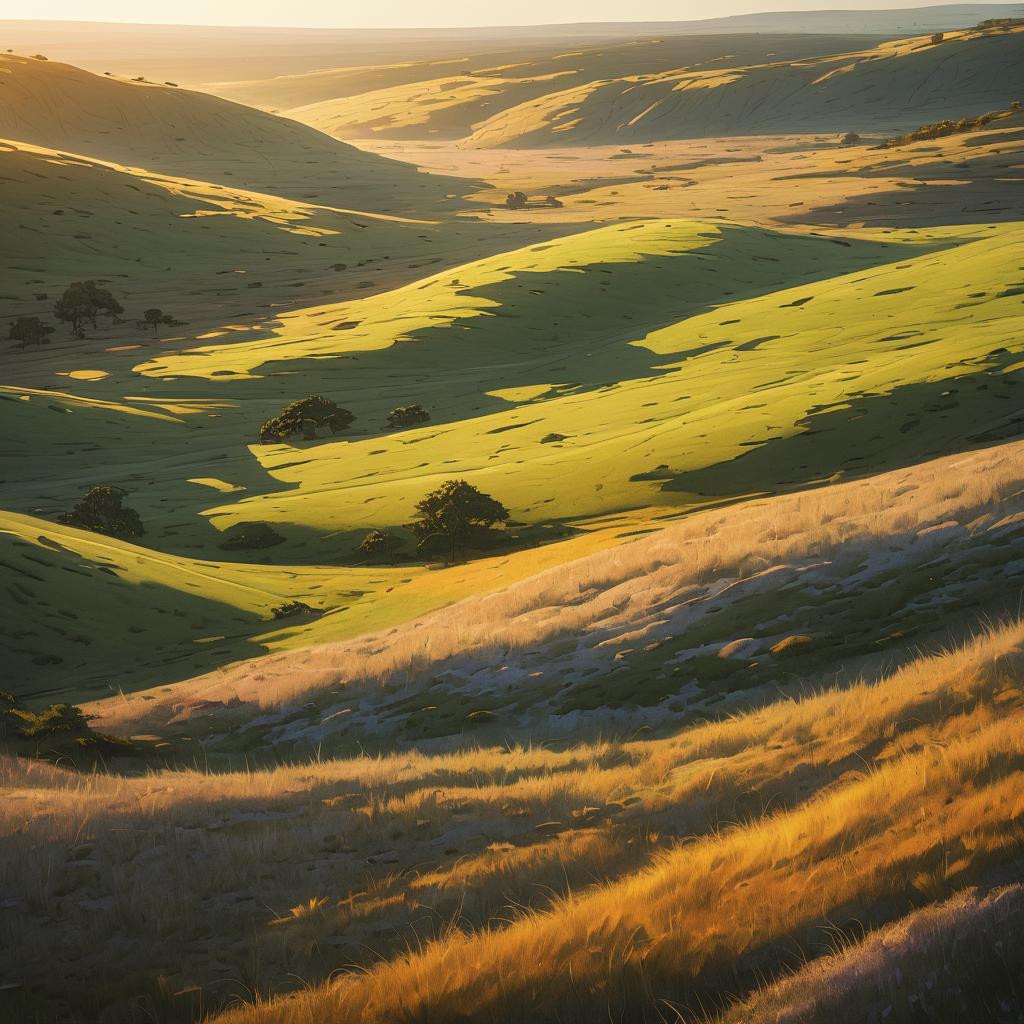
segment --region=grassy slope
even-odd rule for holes
[[[876,38],[803,35],[740,36],[736,35],[643,40],[545,55],[522,52],[452,65],[433,63],[362,69],[340,69],[336,72],[228,86],[227,92],[215,86],[210,91],[233,98],[270,98],[290,116],[342,139],[377,138],[459,139],[471,135],[475,126],[505,109],[588,83],[633,76],[666,73],[682,67],[697,69],[739,62],[755,64],[768,60],[794,60],[843,51],[851,46],[874,44]]]
[[[308,750],[392,749],[395,744],[488,742],[509,734],[563,739],[693,721],[762,702],[826,670],[842,680],[883,670],[934,640],[961,634],[980,618],[1013,613],[1022,578],[1022,444],[1016,442],[849,483],[701,512],[663,529],[649,520],[645,532],[622,522],[593,541],[604,548],[587,555],[569,545],[546,546],[552,568],[515,581],[528,559],[483,563],[474,596],[430,615],[359,637],[348,612],[325,616],[319,636],[350,638],[297,649],[220,670],[158,693],[90,706],[108,730],[166,729],[173,720],[205,735],[207,749],[238,746],[234,728],[257,717],[261,726],[244,731],[248,749],[263,745],[298,756]],[[390,608],[408,612],[423,590],[461,576],[452,569],[396,586]],[[633,542],[607,549],[611,538]],[[222,710],[213,717],[207,711],[211,700]]]
[[[237,323],[283,302],[293,304],[305,296],[321,296],[326,288],[350,289],[368,274],[357,264],[377,263],[398,250],[411,256],[437,252],[441,232],[436,221],[372,214],[153,172],[15,141],[0,141],[0,172],[9,201],[0,210],[0,229],[12,255],[0,291],[0,303],[5,319],[16,313],[49,316],[53,298],[71,281],[86,276],[107,280],[132,317],[153,304],[172,311],[193,323]],[[68,345],[63,325],[50,346]],[[147,340],[137,333],[120,341],[138,344]],[[461,234],[470,246],[474,232],[467,227]],[[26,352],[19,364],[41,355]]]
[[[161,85],[94,75],[69,65],[5,54],[0,59],[0,137],[75,153],[158,172],[304,200],[315,198],[330,206],[383,212],[425,211],[446,204],[448,194],[460,191],[460,183],[421,174],[405,165],[362,152],[297,123],[198,92]]]
[[[667,739],[549,749],[503,745],[456,755],[403,754],[209,775],[187,770],[132,777],[81,775],[35,763],[0,760],[1,816],[11,855],[0,861],[9,972],[27,986],[13,997],[45,1018],[91,1019],[98,1008],[121,1021],[141,1006],[157,1020],[185,1019],[199,1003],[209,1013],[233,998],[295,993],[291,999],[233,1011],[226,1019],[263,1022],[536,1019],[542,1006],[563,1021],[594,1020],[663,1005],[711,1009],[808,957],[830,951],[837,935],[856,934],[1002,871],[1020,871],[1022,630],[1015,626],[944,657],[920,660],[874,687],[858,686],[684,731]],[[51,941],[58,913],[63,942]]]
[[[210,508],[216,526],[258,518],[322,533],[402,525],[418,497],[444,477],[463,476],[500,498],[525,524],[572,520],[655,504],[684,504],[789,486],[936,454],[1007,422],[1010,406],[988,400],[987,387],[1011,396],[1018,362],[1021,273],[1010,256],[1022,239],[1017,226],[865,237],[840,246],[833,240],[697,222],[652,222],[610,228],[466,266],[386,295],[287,316],[269,339],[180,353],[136,367],[150,378],[176,378],[179,391],[228,370],[237,396],[266,391],[280,374],[318,371],[322,387],[356,412],[368,437],[250,448],[269,479],[258,495]],[[379,429],[388,407],[418,400],[433,412],[431,425],[391,435]],[[565,434],[565,441],[541,444],[548,433]],[[943,414],[920,419],[935,401]],[[957,397],[942,396],[960,378]]]
[[[1024,90],[1024,28],[985,34],[974,30],[947,33],[944,40],[934,45],[927,36],[898,40],[862,51],[815,59],[680,71],[591,82],[501,111],[478,126],[466,144],[473,146],[595,145],[705,136],[758,135],[781,131],[894,132],[944,117],[958,117],[1004,106]]]
[[[9,508],[50,516],[71,504],[80,489],[103,479],[129,488],[159,555],[120,545],[114,565],[155,558],[162,603],[192,606],[189,558],[223,564],[216,527],[258,517],[279,523],[288,543],[239,566],[255,592],[241,607],[198,585],[196,612],[186,623],[137,614],[148,640],[144,658],[124,662],[124,638],[102,641],[104,656],[70,636],[102,637],[107,609],[131,606],[133,585],[121,592],[92,565],[84,568],[101,583],[85,625],[51,648],[34,623],[20,625],[21,693],[37,688],[84,696],[120,668],[119,687],[172,681],[246,655],[331,640],[411,618],[482,589],[488,591],[652,525],[651,505],[670,513],[692,505],[900,464],[1013,432],[1021,272],[1005,254],[1018,244],[1018,228],[866,235],[840,241],[701,222],[655,222],[617,226],[489,258],[363,300],[284,313],[271,334],[255,325],[209,337],[203,350],[134,338],[150,349],[79,354],[60,353],[60,371],[98,379],[61,378],[56,389],[6,385],[0,407],[8,438],[31,435],[35,458],[27,467],[18,443],[0,453],[10,468]],[[551,522],[566,521],[589,531],[577,540],[435,574],[413,565],[375,572],[345,567],[361,529],[406,523],[414,501],[438,479],[466,474],[508,504],[536,541]],[[250,445],[256,426],[302,389],[299,377],[351,406],[360,418],[348,438],[273,446]],[[435,417],[428,428],[394,434],[381,431],[385,411],[404,400],[423,400]],[[277,597],[303,601],[333,614],[279,629],[264,620]],[[55,363],[58,351],[21,355],[14,366],[26,382]],[[12,532],[40,554],[38,537],[54,537],[39,520],[18,519]],[[388,232],[421,232],[419,226],[382,222],[385,252]],[[175,652],[180,638],[226,638]],[[314,594],[309,582],[333,573],[333,583]],[[565,442],[539,444],[552,431],[567,434]],[[53,592],[50,570],[35,591]],[[65,661],[37,665],[48,652]]]
[[[954,1024],[966,1020],[978,1023],[1010,1021],[1020,1005],[1021,939],[1024,934],[1024,886],[1014,884],[983,895],[969,888],[936,905],[926,906],[848,946],[836,954],[813,961],[787,978],[767,986],[729,1010],[722,1018],[722,1024],[827,1024],[855,1011],[866,1019],[882,1019],[897,1024],[915,1024],[924,1018],[936,1024]],[[930,895],[945,888],[933,876],[922,875],[918,882]]]

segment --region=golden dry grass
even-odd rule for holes
[[[1015,861],[1023,843],[1024,625],[996,629],[961,650],[917,662],[877,685],[858,685],[683,732],[670,739],[552,750],[511,747],[433,756],[409,753],[217,775],[169,770],[138,778],[76,775],[60,768],[8,759],[0,763],[0,830],[8,855],[0,860],[0,895],[12,896],[0,920],[7,975],[50,992],[55,1005],[106,1006],[109,1020],[128,1019],[128,1003],[171,1015],[200,990],[209,1009],[236,995],[268,997],[355,963],[363,968],[321,988],[230,1013],[229,1021],[521,1020],[545,1007],[570,1022],[685,1003],[700,994],[713,1002],[753,988],[757,975],[793,963],[794,951],[819,952],[833,925],[880,922],[984,878],[993,865]]]

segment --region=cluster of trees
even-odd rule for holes
[[[124,506],[123,499],[127,492],[116,486],[100,485],[92,487],[74,507],[71,511],[58,515],[58,521],[65,524],[103,534],[120,539],[131,539],[141,536],[144,532],[140,516],[134,509]]]
[[[486,541],[493,526],[509,522],[510,513],[501,502],[462,479],[451,479],[427,495],[415,505],[416,516],[407,526],[418,540],[417,551],[442,548],[450,562],[454,562],[459,549]],[[109,485],[99,485],[91,488],[71,510],[57,516],[59,522],[124,540],[134,540],[145,533],[138,511],[124,505],[125,489]],[[220,546],[226,550],[261,550],[283,543],[284,538],[266,522],[245,522],[235,524],[226,531]],[[369,558],[391,559],[405,544],[399,535],[384,530],[372,530],[359,545],[359,552]],[[308,610],[303,606],[282,606],[280,617]]]
[[[334,402],[321,396],[312,395],[290,404],[277,416],[263,423],[259,432],[260,444],[276,443],[301,432],[306,440],[316,439],[318,427],[326,427],[336,434],[345,429],[356,419],[349,410],[340,407]]]
[[[73,335],[78,338],[84,338],[87,323],[96,330],[99,316],[108,316],[112,323],[120,322],[125,309],[109,289],[102,287],[94,280],[74,282],[66,288],[53,307],[53,315],[58,321],[69,324]],[[47,343],[55,327],[36,316],[22,316],[11,322],[8,337],[20,348]],[[156,337],[161,326],[181,323],[159,308],[146,309],[137,325],[141,328],[152,329]]]
[[[259,433],[259,443],[264,444],[279,443],[287,438],[301,433],[304,440],[316,440],[318,428],[326,427],[334,434],[340,433],[355,421],[355,416],[348,410],[340,407],[333,401],[318,395],[311,395],[292,403],[276,416],[262,424]],[[407,428],[430,421],[430,414],[422,405],[414,403],[397,407],[387,415],[387,425],[393,429]]]
[[[998,28],[1005,29],[1020,25],[1024,25],[1024,19],[1018,18],[1007,17],[1005,18],[996,18],[984,20],[977,23],[976,28],[984,30]]]

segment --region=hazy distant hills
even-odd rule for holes
[[[875,11],[819,11],[762,13],[691,21],[595,23],[561,25],[395,30],[302,29],[116,24],[98,22],[0,21],[3,45],[19,52],[38,52],[98,72],[170,78],[187,83],[252,79],[255,60],[261,76],[268,77],[350,66],[472,57],[498,53],[511,47],[547,49],[551,53],[585,44],[682,34],[733,33],[845,33],[893,36],[952,29],[990,18],[1023,16],[1024,5],[1019,4],[957,4]],[[494,9],[494,21],[502,21],[502,10]]]

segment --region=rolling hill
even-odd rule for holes
[[[463,477],[499,497],[526,526],[565,522],[651,505],[689,505],[802,483],[925,454],[912,425],[895,442],[886,425],[921,424],[926,408],[938,402],[946,418],[927,417],[928,455],[990,430],[1014,430],[1010,408],[990,402],[990,388],[1011,395],[1021,351],[1014,327],[1020,315],[1021,275],[1010,256],[1021,243],[1018,225],[855,239],[828,239],[702,222],[652,222],[609,227],[457,268],[388,294],[283,316],[281,327],[265,339],[211,345],[137,365],[136,371],[181,393],[204,394],[214,377],[234,381],[234,395],[265,394],[297,374],[317,373],[323,387],[356,413],[363,435],[306,445],[252,446],[248,453],[269,477],[258,495],[210,508],[206,514],[219,529],[250,519],[298,528],[297,539],[387,528],[402,528],[418,498],[447,476]],[[431,424],[396,433],[383,429],[389,407],[416,400],[431,411]],[[837,461],[834,430],[847,438],[855,422],[857,449]],[[245,432],[226,417],[213,428]]]
[[[0,704],[0,1020],[40,1024],[837,1024],[1022,1024],[1024,1005],[1024,132],[1022,27],[953,28],[1019,9],[961,6],[901,11],[778,13],[692,23],[350,32],[13,24],[5,42],[56,57],[88,52],[94,73],[41,57],[0,56],[0,322],[13,328],[0,342],[0,601],[5,629]],[[57,299],[73,281],[98,281],[125,309],[85,311],[75,332]],[[82,508],[95,497],[127,506],[129,529]]]
[[[417,172],[414,168],[349,147],[293,121],[204,94],[166,85],[93,75],[71,65],[5,54],[0,55],[0,137],[150,171],[305,201],[314,198],[329,206],[374,212],[425,212],[448,203],[447,197],[460,191],[460,184]]]
[[[805,60],[677,71],[595,82],[568,89],[501,111],[478,126],[466,142],[468,146],[518,147],[648,142],[660,139],[712,136],[764,135],[776,132],[869,132],[895,134],[927,121],[977,114],[994,107],[1004,107],[1024,91],[1024,26],[1002,30],[970,29],[946,33],[943,37],[920,36],[893,41],[863,51]]]
[[[470,135],[475,125],[511,106],[593,82],[638,75],[667,73],[677,69],[795,60],[846,51],[852,45],[873,46],[878,37],[793,34],[763,36],[668,36],[551,52],[522,50],[455,60],[350,68],[263,80],[211,84],[202,87],[225,98],[274,109],[341,139],[380,138],[460,138]]]

